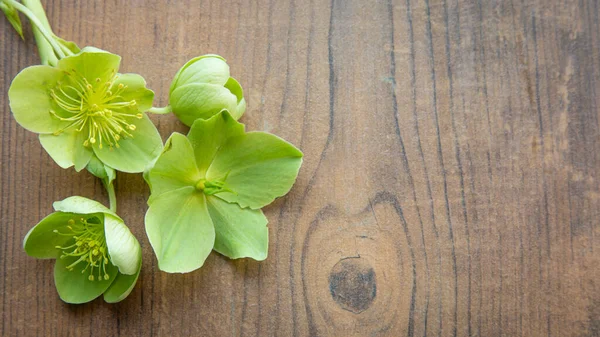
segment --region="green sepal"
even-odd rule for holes
[[[207,200],[208,210],[215,228],[216,235],[214,249],[221,254],[233,259],[248,257],[261,261],[266,259],[268,251],[268,230],[267,226],[268,221],[261,210],[254,210],[240,207],[236,204],[229,203],[213,196],[207,196]]]
[[[205,195],[190,186],[164,193],[152,201],[145,217],[146,232],[157,258],[160,270],[171,273],[183,273],[190,272],[201,267],[212,250],[215,240],[215,229],[207,209]]]
[[[116,177],[116,172],[112,167],[108,166],[103,163],[94,155],[93,155],[87,165],[86,168],[91,174],[98,178],[102,180],[105,185],[112,183]]]
[[[116,303],[121,301],[125,299],[132,291],[139,277],[142,266],[142,255],[140,250],[138,255],[139,265],[137,271],[132,275],[126,275],[119,272],[114,282],[110,286],[103,294],[104,300],[108,303]]]
[[[108,263],[106,271],[110,278],[107,280],[103,279],[90,281],[88,272],[82,272],[82,269],[77,267],[70,271],[66,268],[77,258],[57,258],[54,270],[55,285],[61,299],[65,302],[73,304],[78,304],[90,302],[104,293],[117,277],[118,270],[112,263]]]
[[[26,235],[23,241],[23,247],[25,251],[29,256],[41,259],[48,259],[60,257],[61,252],[55,246],[62,246],[73,238],[68,236],[60,235],[54,232],[56,230],[60,232],[66,232],[69,220],[74,219],[78,219],[81,217],[79,214],[62,212],[54,212],[43,219],[31,229]]]

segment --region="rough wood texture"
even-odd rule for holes
[[[600,121],[600,5],[594,0],[483,1],[435,0],[361,1],[357,0],[185,1],[93,1],[55,0],[46,2],[49,19],[58,34],[82,45],[92,45],[123,55],[123,71],[142,73],[158,96],[157,106],[166,104],[170,78],[186,60],[203,53],[219,53],[228,59],[235,77],[242,83],[250,106],[243,120],[251,130],[269,130],[300,146],[306,160],[294,190],[265,210],[270,220],[270,257],[263,263],[247,260],[231,261],[212,253],[203,269],[183,276],[160,273],[142,226],[149,191],[140,175],[118,174],[119,211],[140,240],[144,251],[144,270],[132,296],[118,306],[99,301],[78,307],[61,303],[53,286],[52,263],[26,257],[20,245],[29,228],[51,211],[52,202],[76,194],[107,201],[101,183],[85,172],[60,169],[43,151],[35,135],[19,127],[10,114],[6,94],[12,78],[23,68],[38,62],[30,29],[23,43],[4,20],[0,20],[1,51],[0,92],[1,125],[0,333],[6,336],[600,336],[599,264],[600,260]],[[154,117],[162,136],[187,129],[172,116]]]

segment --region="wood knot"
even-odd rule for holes
[[[340,307],[348,311],[358,314],[369,308],[376,296],[376,276],[374,270],[366,260],[359,257],[349,257],[341,260],[335,264],[330,273],[329,278],[329,284],[330,292],[332,297]]]

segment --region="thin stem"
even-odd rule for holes
[[[116,213],[117,211],[117,203],[115,191],[114,186],[112,182],[108,184],[104,184],[107,191],[109,198],[109,206],[110,210]],[[104,179],[103,182],[104,183]]]
[[[168,105],[164,107],[153,107],[148,110],[148,112],[155,114],[168,114],[172,112],[171,106],[169,105]]]
[[[14,0],[1,0],[11,5],[24,14],[36,27],[43,35],[50,44],[59,58],[60,59],[66,56],[62,49],[53,37],[53,34],[48,31],[33,12],[31,10],[20,3]]]

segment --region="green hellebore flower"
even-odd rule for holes
[[[230,258],[250,257],[257,260],[263,260],[267,257],[268,245],[267,220],[260,208],[288,192],[295,181],[302,162],[302,152],[282,139],[264,132],[244,132],[244,125],[239,123],[225,110],[207,120],[198,120],[193,124],[187,137],[175,132],[167,141],[164,149],[152,168],[143,175],[152,189],[145,221],[147,235],[157,257],[160,269],[167,272],[189,272],[201,267],[212,249]]]
[[[56,67],[46,66],[31,66],[20,72],[14,79],[8,92],[12,111],[17,122],[23,127],[38,134],[42,145],[59,166],[66,168],[73,166],[78,171],[84,168],[94,153],[105,164],[120,171],[134,173],[143,171],[146,167],[162,150],[162,140],[155,126],[143,112],[150,108],[155,94],[146,87],[145,79],[136,74],[117,74],[120,62],[120,56],[87,46],[78,54],[61,59]]]
[[[42,259],[56,259],[54,271],[55,284],[60,297],[64,302],[77,304],[89,302],[103,294],[105,302],[114,303],[125,299],[133,289],[141,270],[141,248],[139,243],[126,226],[121,218],[98,202],[82,197],[74,196],[59,202],[55,202],[53,206],[56,211],[45,218],[29,231],[24,240],[24,249],[29,256]]]
[[[169,103],[174,114],[187,126],[191,126],[196,119],[207,119],[226,108],[236,120],[242,116],[246,108],[246,102],[243,96],[243,91],[240,85],[230,74],[230,69],[223,57],[216,55],[203,55],[188,61],[176,74],[170,88],[169,97]]]

